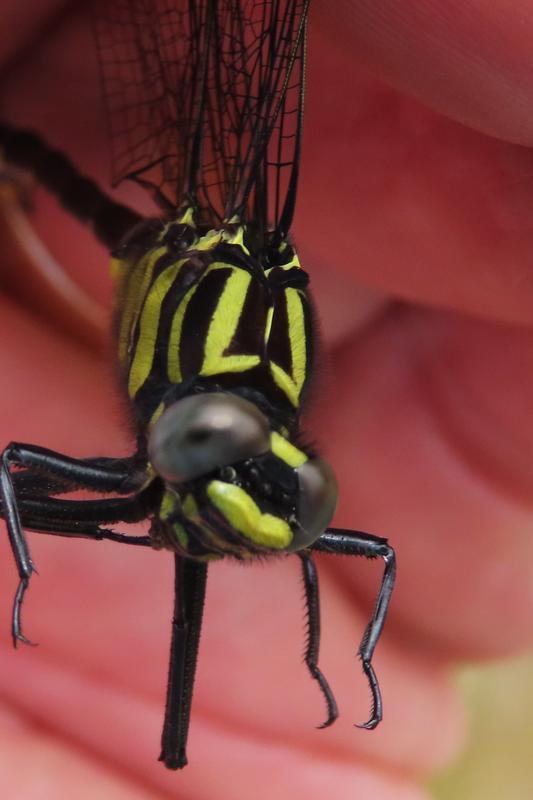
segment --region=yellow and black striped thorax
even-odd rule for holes
[[[133,235],[117,252],[112,261],[112,272],[117,284],[118,297],[116,323],[119,359],[123,368],[128,394],[136,410],[138,421],[143,427],[154,420],[168,404],[184,394],[200,390],[234,391],[244,387],[264,398],[269,405],[289,417],[297,415],[309,379],[313,356],[312,312],[306,288],[308,280],[291,245],[286,242],[266,255],[254,252],[251,235],[245,226],[230,223],[218,229],[199,230],[194,226],[191,211],[170,223],[151,223]]]

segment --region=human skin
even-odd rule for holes
[[[526,4],[467,2],[315,2],[312,7],[304,154],[294,233],[303,264],[311,275],[322,325],[323,368],[306,426],[337,470],[341,498],[334,524],[388,536],[399,554],[398,586],[375,661],[386,703],[384,723],[372,734],[350,727],[368,714],[368,690],[353,654],[375,596],[381,569],[356,559],[318,558],[323,602],[322,665],[334,687],[343,717],[329,731],[315,731],[323,713],[320,697],[301,664],[302,606],[296,558],[250,569],[217,563],[211,571],[186,770],[171,774],[156,763],[163,700],[171,602],[171,556],[101,543],[75,542],[28,534],[39,574],[33,581],[24,610],[25,630],[41,647],[10,649],[9,605],[15,578],[7,543],[2,544],[2,613],[0,783],[4,796],[51,798],[67,796],[128,798],[267,798],[419,800],[423,778],[457,752],[464,734],[463,714],[449,681],[455,663],[515,653],[531,644],[533,599],[532,333],[533,145],[533,10]],[[30,441],[75,455],[127,454],[133,446],[113,384],[111,363],[47,321],[5,297],[2,316],[2,441]],[[42,42],[39,26],[56,4],[24,3],[24,23],[18,24],[19,4],[5,2],[4,63],[10,65],[4,103],[9,119],[45,132],[87,171],[106,182],[106,147],[85,12],[72,7]],[[80,283],[105,300],[105,255],[45,199],[36,210],[38,230]]]

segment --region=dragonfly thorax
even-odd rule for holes
[[[189,394],[197,386],[230,391],[245,388],[263,395],[270,406],[286,417],[297,417],[306,390],[313,360],[313,319],[307,288],[307,278],[291,245],[285,241],[269,253],[255,254],[247,247],[247,227],[233,222],[216,229],[195,228],[191,213],[187,212],[171,223],[153,222],[135,230],[115,253],[112,266],[117,285],[117,309],[116,326],[119,356],[140,436],[184,386]]]

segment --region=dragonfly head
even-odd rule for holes
[[[152,467],[165,483],[168,495],[174,498],[173,516],[186,530],[196,526],[203,530],[203,540],[217,542],[217,550],[238,551],[272,551],[293,552],[309,546],[325,531],[333,515],[337,500],[337,487],[331,468],[319,457],[309,456],[272,428],[267,417],[251,402],[233,393],[206,393],[180,399],[167,408],[152,427],[148,445],[148,453]]]

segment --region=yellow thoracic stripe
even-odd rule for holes
[[[119,273],[118,264],[126,267],[125,274],[117,279],[125,281],[125,295],[123,299],[119,331],[119,359],[123,364],[127,358],[131,340],[132,332],[139,315],[145,295],[149,287],[155,265],[159,258],[166,253],[166,247],[162,247],[151,250],[136,263],[130,266],[127,262],[121,262],[116,259],[112,259],[111,265],[115,275]]]
[[[149,290],[144,303],[140,319],[140,330],[129,372],[128,389],[129,395],[133,398],[149,376],[152,367],[159,325],[162,304],[178,273],[185,261],[180,260],[163,271],[155,280]]]
[[[221,294],[211,320],[205,341],[203,361],[200,374],[204,376],[216,375],[225,372],[241,372],[260,364],[260,355],[224,355],[225,350],[229,347],[236,331],[243,309],[251,279],[250,272],[231,266],[232,271]],[[231,267],[222,262],[215,262],[210,266],[210,270]]]
[[[270,337],[272,327],[274,311],[274,306],[270,305],[267,310],[267,313],[265,326],[264,339],[265,346],[267,345]]]
[[[160,402],[159,404],[153,413],[150,419],[149,425],[152,426],[155,424],[164,411],[165,410],[165,406],[164,402]]]
[[[180,383],[182,380],[182,376],[180,360],[181,346],[181,336],[184,319],[187,308],[191,300],[198,288],[198,283],[192,286],[187,292],[181,301],[173,317],[168,347],[167,358],[167,375],[171,383]]]
[[[306,378],[307,357],[305,323],[305,314],[300,291],[293,288],[286,288],[285,293],[287,309],[289,341],[291,351],[292,375],[288,374],[281,366],[271,360],[270,365],[272,376],[276,384],[287,396],[292,404],[297,407],[299,403],[300,394]]]

